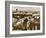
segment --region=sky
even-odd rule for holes
[[[40,8],[36,7],[12,7],[12,9],[14,12],[17,8],[19,11],[40,11]]]

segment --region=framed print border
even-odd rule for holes
[[[26,2],[14,1],[5,1],[5,37],[15,37],[22,36],[26,36],[39,35],[44,35],[45,33],[45,4],[44,3],[40,3],[30,2]],[[43,7],[43,12],[42,10],[43,13],[43,17],[42,15],[43,19],[43,26],[42,33],[32,33],[20,34],[10,34],[10,4],[17,4],[30,5],[42,5]]]

